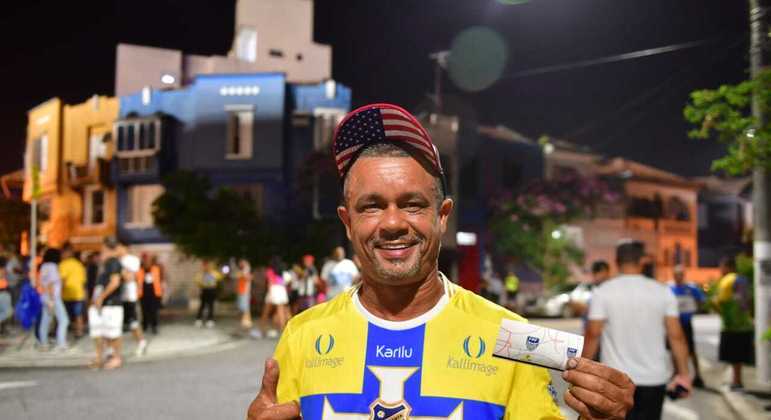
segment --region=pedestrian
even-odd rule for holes
[[[748,278],[737,273],[735,258],[731,257],[724,257],[719,264],[722,276],[718,283],[718,290],[713,302],[722,317],[722,329],[720,334],[719,353],[719,360],[728,363],[732,366],[733,375],[729,389],[733,391],[743,391],[742,364],[754,364],[754,326],[751,313],[751,284]]]
[[[523,319],[450,282],[438,269],[438,253],[454,204],[445,194],[438,152],[416,119],[394,105],[380,104],[358,109],[344,118],[333,141],[343,192],[338,214],[362,266],[360,283],[335,298],[292,319],[284,331],[274,354],[276,360],[267,360],[261,390],[248,410],[248,419],[341,418],[405,419],[421,415],[429,418],[520,419],[562,419],[546,369],[491,357],[502,319]],[[633,383],[623,373],[594,362],[574,357],[563,377],[574,386],[564,394],[567,403],[586,418],[620,418],[632,404]],[[394,130],[386,118],[398,118]]]
[[[610,278],[610,268],[608,263],[604,260],[598,260],[593,262],[591,266],[592,286],[593,290]],[[571,301],[570,305],[572,310],[575,315],[581,317],[583,320],[585,330],[586,328],[588,320],[587,315],[589,306],[591,302],[591,298],[586,302],[577,302]]]
[[[65,243],[62,248],[62,260],[59,266],[59,271],[62,281],[62,298],[66,307],[68,316],[73,320],[75,338],[78,339],[82,337],[84,333],[84,319],[86,295],[86,268],[76,256],[73,248],[70,243]]]
[[[121,296],[124,308],[123,323],[123,327],[130,331],[136,343],[135,352],[135,356],[140,357],[145,353],[147,346],[147,342],[144,336],[139,320],[137,312],[137,305],[139,296],[137,278],[141,265],[140,259],[136,256],[129,252],[128,248],[123,244],[119,244],[117,251],[121,262],[123,286]]]
[[[100,265],[100,252],[92,252],[85,255],[84,264],[86,268],[86,279],[87,298],[90,302],[93,298],[93,295],[96,285],[99,273]]]
[[[22,258],[19,254],[16,246],[10,245],[8,248],[9,255],[6,264],[4,265],[12,301],[14,305],[18,301],[24,277],[24,270],[22,262]]]
[[[255,337],[260,338],[264,335],[270,338],[277,338],[279,334],[283,329],[291,316],[289,305],[289,300],[286,285],[291,279],[291,275],[289,274],[283,261],[279,257],[275,256],[271,258],[270,266],[266,270],[267,293],[265,299],[265,304],[260,319],[260,330],[254,331]],[[270,323],[273,324],[271,329]]]
[[[676,298],[678,303],[678,309],[680,316],[680,323],[687,342],[689,353],[694,366],[695,375],[693,381],[693,386],[697,388],[704,388],[704,383],[700,371],[698,358],[694,341],[694,335],[692,323],[693,316],[706,301],[705,295],[701,289],[692,283],[685,282],[685,269],[680,263],[673,268],[674,280],[670,287]]]
[[[101,252],[102,266],[94,290],[92,302],[88,312],[89,332],[95,343],[95,357],[89,365],[93,369],[103,368],[109,370],[116,369],[122,366],[122,333],[124,309],[122,299],[122,289],[124,285],[122,274],[123,269],[119,259],[118,242],[114,237],[106,237]],[[112,350],[111,357],[105,363],[103,359],[105,343]]]
[[[200,289],[200,297],[201,301],[195,322],[195,326],[199,328],[203,326],[204,315],[204,311],[208,312],[206,313],[206,328],[212,328],[216,325],[214,318],[215,303],[217,296],[217,288],[218,284],[223,278],[222,274],[215,268],[211,262],[207,260],[203,260],[201,264],[201,271],[197,274],[196,283]]]
[[[517,307],[517,299],[519,288],[520,281],[517,275],[511,270],[509,270],[504,280],[504,284],[506,292],[506,307],[511,311],[516,311]]]
[[[58,264],[62,255],[59,250],[54,248],[47,248],[43,256],[43,263],[40,270],[40,285],[43,304],[43,309],[39,333],[43,350],[48,348],[48,334],[51,322],[55,319],[57,323],[56,338],[56,345],[54,350],[61,351],[67,350],[67,332],[69,321],[66,309],[62,300],[62,281],[59,272]]]
[[[164,291],[163,276],[161,267],[155,262],[155,258],[147,253],[141,255],[141,266],[136,276],[138,296],[141,303],[142,313],[142,331],[151,331],[153,335],[158,335],[159,310]]]
[[[344,247],[337,247],[334,252],[334,259],[336,262],[329,272],[327,279],[326,277],[327,287],[327,299],[332,299],[350,287],[359,275],[359,270],[353,260],[346,258]]]
[[[299,283],[299,291],[300,299],[298,313],[303,311],[309,308],[315,304],[317,287],[319,280],[318,272],[314,264],[315,259],[313,255],[307,254],[302,257],[302,272]]]
[[[289,301],[290,314],[293,315],[299,313],[300,303],[300,282],[303,272],[303,268],[298,264],[293,264],[287,272],[289,275],[288,280],[284,283],[287,289]]]
[[[602,363],[625,372],[631,377],[637,387],[635,391],[633,408],[627,415],[626,419],[660,420],[666,389],[674,390],[678,385],[684,389],[683,396],[691,391],[691,380],[688,370],[688,348],[680,325],[676,298],[667,286],[642,275],[642,260],[644,248],[641,242],[623,242],[616,249],[616,261],[619,274],[595,288],[589,310],[589,320],[584,343],[583,357],[594,358],[601,343],[602,351],[599,359]],[[676,364],[676,375],[672,376],[669,366],[669,356],[666,349],[666,340],[670,344]]]
[[[13,314],[13,307],[10,289],[10,284],[8,280],[6,267],[7,261],[5,257],[0,257],[0,335],[6,335],[6,330],[7,322]]]
[[[251,298],[251,286],[253,278],[250,263],[245,259],[239,259],[237,263],[237,270],[236,274],[237,282],[237,298],[238,308],[241,313],[241,320],[240,324],[242,329],[247,330],[252,329],[252,321],[250,304]]]

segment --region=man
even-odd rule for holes
[[[689,353],[694,366],[695,374],[693,382],[693,386],[699,388],[704,388],[704,383],[702,377],[701,379],[699,364],[694,341],[694,336],[692,324],[692,317],[698,310],[705,301],[705,296],[702,290],[693,284],[685,282],[685,271],[683,266],[679,264],[673,268],[674,282],[670,287],[678,302],[678,309],[680,316],[680,323],[687,342]]]
[[[751,314],[751,299],[750,282],[746,277],[736,273],[736,263],[734,257],[726,257],[721,260],[720,267],[723,276],[718,283],[718,290],[714,302],[722,318],[722,328],[720,336],[719,353],[719,360],[731,364],[733,372],[733,377],[729,389],[733,391],[739,391],[743,389],[742,374],[742,364],[754,364],[754,327]]]
[[[595,288],[605,282],[610,278],[610,271],[609,264],[604,260],[598,260],[593,262],[591,268],[592,284]],[[591,298],[588,302],[570,302],[571,308],[576,316],[582,317],[584,324],[585,330],[588,322],[587,314]]]
[[[84,333],[84,318],[86,294],[85,292],[86,276],[85,266],[81,262],[75,255],[74,249],[70,243],[64,243],[62,250],[62,255],[63,259],[59,265],[59,271],[62,282],[62,296],[69,318],[74,320],[75,334],[76,339],[82,337]]]
[[[22,259],[18,253],[17,249],[14,245],[10,245],[8,248],[9,255],[6,264],[4,265],[7,279],[13,304],[15,305],[18,300],[20,294],[23,278],[24,280],[24,271],[22,261]]]
[[[118,244],[116,238],[108,237],[105,241],[102,251],[101,259],[103,263],[102,269],[95,286],[93,302],[88,312],[90,336],[95,340],[96,356],[89,366],[96,369],[103,368],[109,370],[118,368],[122,366],[121,342],[123,319],[122,289],[123,285],[122,267],[118,257]],[[103,365],[103,352],[105,339],[112,350],[112,357]]]
[[[361,283],[331,301],[314,307],[293,318],[282,335],[273,360],[267,360],[262,389],[249,408],[249,419],[293,419],[302,415],[307,420],[338,418],[406,419],[412,416],[458,419],[558,419],[563,418],[550,392],[549,374],[545,369],[495,358],[491,354],[502,318],[523,319],[450,282],[438,270],[438,253],[454,203],[444,195],[438,154],[422,126],[406,111],[390,104],[375,104],[358,109],[345,118],[336,131],[334,148],[343,185],[343,203],[337,211],[362,265]],[[567,403],[588,419],[621,418],[632,404],[633,383],[623,373],[584,359],[572,359],[563,377],[574,386],[564,395]]]
[[[154,335],[158,335],[158,314],[163,294],[163,279],[162,270],[151,255],[146,253],[141,255],[141,267],[136,276],[138,296],[141,303],[142,311],[142,330],[146,331],[150,330]]]
[[[510,311],[515,311],[517,307],[517,299],[520,281],[518,277],[514,272],[510,270],[507,274],[504,281],[506,292],[506,306]]]
[[[331,300],[352,285],[353,281],[358,277],[359,271],[355,263],[350,259],[346,258],[344,247],[339,246],[335,248],[332,260],[336,262],[329,269],[327,273],[322,272],[322,275],[326,274],[325,280],[327,285],[327,298]]]
[[[136,343],[135,356],[140,357],[145,353],[147,347],[147,343],[140,325],[137,313],[137,304],[139,295],[138,291],[137,274],[141,267],[140,259],[136,256],[130,253],[128,249],[123,243],[118,246],[118,253],[123,271],[122,276],[124,284],[122,291],[122,298],[124,310],[123,324],[132,334]]]
[[[585,338],[583,357],[594,358],[601,341],[602,352],[600,358],[601,363],[628,373],[637,386],[634,397],[634,408],[627,414],[627,419],[653,420],[660,419],[665,395],[667,388],[675,390],[678,384],[685,389],[683,396],[690,392],[691,380],[688,371],[688,350],[679,321],[676,299],[667,286],[641,275],[643,248],[641,242],[624,242],[617,247],[616,258],[619,274],[595,289],[589,311],[589,321]],[[674,355],[677,373],[671,381],[672,376],[668,366],[669,357],[664,343],[667,338]]]
[[[303,269],[302,275],[299,282],[300,286],[299,292],[301,301],[298,313],[303,311],[314,305],[316,293],[316,285],[318,282],[318,272],[314,264],[315,259],[313,255],[307,254],[302,257]]]
[[[0,335],[6,335],[6,320],[10,319],[13,314],[13,307],[12,303],[9,283],[7,279],[6,268],[6,259],[4,256],[0,256]]]

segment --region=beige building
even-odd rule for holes
[[[126,44],[119,44],[117,48],[115,92],[117,96],[135,93],[148,86],[157,89],[178,88],[191,82],[194,76],[200,74],[229,73],[281,72],[286,74],[288,82],[299,83],[319,82],[331,78],[331,47],[313,42],[313,0],[238,0],[236,7],[234,38],[229,56],[205,56],[190,54],[177,50]]]

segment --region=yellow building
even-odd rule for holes
[[[27,144],[25,162],[24,201],[30,201],[32,197],[33,167],[39,168],[39,242],[50,246],[59,247],[69,240],[78,249],[97,249],[105,235],[114,235],[116,230],[116,197],[114,188],[109,186],[109,162],[112,152],[111,134],[113,122],[118,116],[119,101],[115,98],[95,96],[79,105],[63,105],[57,97],[30,110],[28,114]]]

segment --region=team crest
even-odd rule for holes
[[[536,337],[532,336],[527,336],[526,343],[526,347],[529,351],[533,351],[534,350],[538,347],[540,343],[540,339]]]
[[[401,402],[393,404],[387,404],[380,400],[376,400],[370,407],[370,420],[408,420],[411,409],[409,405],[405,402]]]
[[[567,356],[568,358],[572,358],[577,356],[577,348],[567,347]]]

